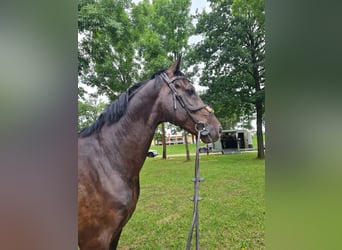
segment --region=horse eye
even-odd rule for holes
[[[187,94],[191,96],[195,94],[195,90],[192,88],[187,89],[185,90]]]

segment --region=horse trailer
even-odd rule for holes
[[[223,152],[221,153],[231,152],[248,151],[253,150],[253,148],[252,135],[250,131],[246,129],[238,129],[236,130],[224,130],[222,131],[220,139],[213,144],[213,146],[212,151],[217,152]]]

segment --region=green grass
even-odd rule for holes
[[[205,181],[200,183],[200,194],[203,198],[199,205],[200,245],[201,249],[265,249],[264,234],[265,205],[264,200],[264,161],[256,159],[255,153],[246,153],[231,155],[201,155],[201,176],[205,177]],[[136,210],[131,219],[124,228],[119,244],[119,249],[185,249],[188,233],[192,218],[193,203],[187,199],[193,195],[193,190],[194,160],[185,163],[184,157],[172,157],[166,161],[159,158],[147,158],[140,176],[141,189],[140,196]]]
[[[185,154],[186,153],[184,144],[179,144],[175,145],[167,145],[166,148],[167,155],[181,154]],[[157,150],[159,155],[161,156],[163,151],[163,149],[162,145],[156,145],[158,146],[153,145],[149,148]],[[189,150],[190,154],[195,154],[196,150],[196,144],[188,144],[189,146]],[[206,144],[201,143],[201,146],[206,145]]]

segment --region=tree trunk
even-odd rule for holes
[[[256,107],[257,117],[256,121],[257,125],[257,140],[258,154],[257,158],[260,159],[264,159],[265,157],[264,150],[264,146],[262,128],[262,113],[263,115],[262,101],[260,100],[259,99],[256,103]]]
[[[166,159],[166,146],[165,127],[164,123],[162,123],[162,142],[163,150],[162,159]]]
[[[264,148],[263,135],[262,131],[263,111],[263,98],[259,95],[262,90],[260,85],[260,81],[261,77],[259,73],[258,66],[255,54],[256,47],[254,42],[253,36],[251,36],[251,43],[254,47],[251,52],[252,59],[253,65],[253,75],[255,87],[257,98],[255,104],[256,109],[257,137],[258,154],[257,158],[260,159],[265,159]]]
[[[187,132],[186,134],[185,130],[183,130],[184,140],[186,151],[186,160],[189,161],[190,161],[190,156],[188,143]]]

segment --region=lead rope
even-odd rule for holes
[[[203,130],[204,129],[198,129],[198,132],[196,140],[196,149],[195,170],[195,178],[191,179],[194,183],[194,196],[190,198],[194,203],[194,207],[193,218],[188,237],[186,249],[190,250],[194,227],[196,227],[195,233],[196,249],[197,250],[199,250],[199,223],[198,206],[198,202],[203,198],[198,195],[199,189],[199,182],[204,180],[204,178],[200,178],[199,165],[199,149],[200,135]]]

